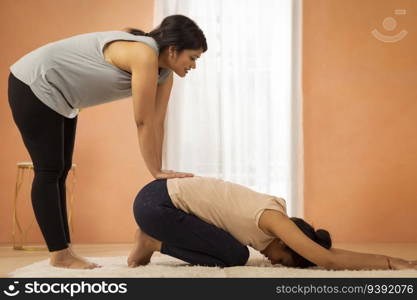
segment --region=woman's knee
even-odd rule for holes
[[[58,168],[34,168],[34,176],[35,174],[34,180],[38,182],[53,183],[58,183],[61,177],[63,170],[64,169]]]
[[[241,245],[231,253],[233,255],[230,255],[228,261],[226,262],[228,267],[239,266],[244,266],[247,262],[249,258],[249,251],[247,247],[242,245]]]
[[[56,155],[52,156],[51,154],[50,156],[38,157],[32,157],[34,169],[35,176],[44,176],[50,178],[60,178],[65,171],[66,167],[63,159],[62,159]]]
[[[158,192],[152,189],[152,185],[147,185],[139,192],[135,199],[133,209],[135,219],[137,223],[141,228],[141,229],[149,234],[150,230],[162,222],[164,215],[164,211],[160,204],[158,200]]]

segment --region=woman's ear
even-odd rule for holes
[[[168,47],[168,53],[170,58],[174,58],[176,55],[176,47],[172,45]]]

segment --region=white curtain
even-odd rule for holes
[[[167,114],[164,150],[164,168],[195,173],[196,175],[215,177],[242,184],[260,192],[272,194],[286,199],[289,214],[302,215],[302,178],[301,109],[297,78],[298,63],[297,24],[294,0],[156,0],[154,24],[159,24],[164,17],[173,14],[183,14],[194,20],[204,32],[208,43],[208,50],[197,62],[197,68],[188,73],[185,78],[175,77],[174,85]]]

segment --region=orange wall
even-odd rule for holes
[[[305,169],[305,217],[316,225],[328,229],[337,241],[417,242],[417,54],[417,0],[352,0],[346,1],[324,0],[305,0],[303,10],[303,70]],[[385,34],[396,34],[404,28],[409,34],[401,41],[394,43],[384,43],[374,38],[370,33],[375,28]],[[391,32],[384,29],[382,22],[387,17],[394,17],[399,25]],[[394,9],[407,9],[407,15],[394,15]]]
[[[130,100],[124,100],[109,104],[86,109],[79,114],[74,160],[78,165],[76,198],[74,208],[74,230],[73,241],[81,243],[98,242],[131,242],[135,226],[132,211],[132,202],[137,192],[151,178],[140,155]],[[73,35],[87,32],[122,29],[126,27],[135,27],[147,30],[152,29],[153,7],[153,0],[62,0],[58,1],[46,0],[29,1],[25,0],[0,0],[0,35],[2,39],[0,65],[0,134],[2,142],[0,160],[0,243],[10,243],[12,226],[12,203],[16,173],[15,162],[30,160],[17,129],[12,120],[7,98],[7,79],[9,66],[26,53],[46,43]]]

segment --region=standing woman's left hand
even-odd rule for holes
[[[178,178],[191,177],[195,176],[192,173],[178,172],[170,170],[161,170],[161,171],[155,174],[155,178],[157,179],[161,179]]]

